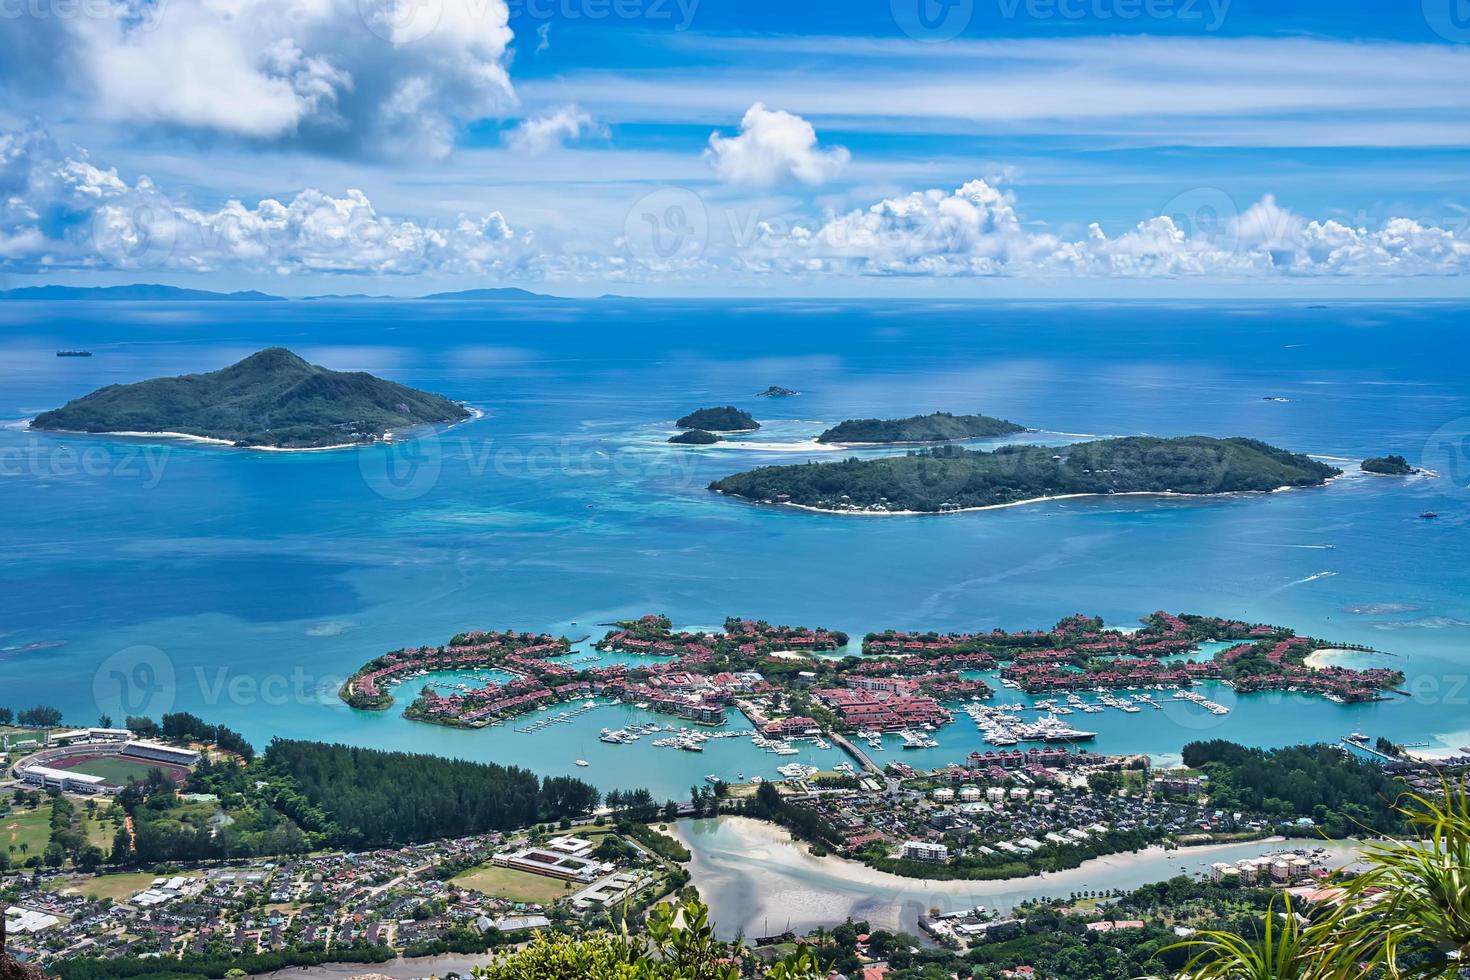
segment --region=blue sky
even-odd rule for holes
[[[2,0],[0,25],[0,274],[5,285],[163,281],[202,287],[403,294],[503,284],[568,294],[1098,296],[1465,296],[1470,259],[1470,0],[1272,4],[1261,0],[871,0],[845,3],[690,0]]]

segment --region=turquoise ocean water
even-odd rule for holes
[[[463,628],[512,628],[598,636],[614,617],[665,611],[680,625],[713,626],[730,614],[846,629],[1036,627],[1080,611],[1126,626],[1156,608],[1267,620],[1394,653],[1414,696],[1353,708],[1283,694],[1240,697],[1223,719],[1191,708],[1071,716],[1106,751],[1146,751],[1166,760],[1194,737],[1227,737],[1260,745],[1335,738],[1352,730],[1447,748],[1470,744],[1469,375],[1463,368],[1465,308],[1450,305],[722,303],[604,301],[552,303],[0,304],[0,462],[0,505],[7,516],[0,571],[0,705],[56,704],[74,721],[183,708],[236,727],[261,744],[276,734],[443,753],[681,795],[706,773],[772,776],[779,759],[732,738],[695,753],[598,743],[596,732],[646,715],[610,707],[536,734],[451,731],[345,708],[335,685],[360,662],[393,647],[443,642]],[[998,414],[1039,429],[1042,442],[1132,433],[1243,435],[1344,460],[1397,451],[1439,475],[1406,481],[1354,476],[1323,489],[1230,499],[1074,501],[947,517],[843,517],[752,507],[708,493],[709,480],[755,465],[831,457],[812,451],[667,447],[671,420],[695,407],[734,403],[768,423],[750,442],[793,444],[844,418],[946,410]],[[20,421],[104,384],[215,368],[274,343],[333,368],[364,370],[468,401],[485,415],[414,443],[321,453],[254,453],[180,442],[29,434]],[[984,746],[964,719],[940,734],[941,748],[901,755],[935,765]],[[752,397],[771,383],[805,392],[784,401]],[[92,359],[56,359],[60,347],[90,348]],[[804,760],[830,764],[834,752],[804,749]]]

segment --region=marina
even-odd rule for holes
[[[1183,342],[1180,311],[1132,304],[1056,315],[1020,304],[997,304],[982,344],[967,313],[937,309],[918,319],[879,303],[872,322],[901,324],[909,345],[853,330],[851,309],[795,313],[775,302],[751,314],[696,303],[714,338],[678,371],[667,370],[663,316],[629,309],[627,332],[553,320],[543,308],[506,309],[492,332],[520,331],[523,362],[470,359],[489,342],[482,315],[445,306],[360,302],[339,322],[340,304],[255,305],[247,319],[228,303],[172,306],[201,326],[187,337],[162,324],[70,304],[13,339],[1,388],[13,420],[81,393],[55,369],[57,348],[105,350],[117,382],[182,374],[238,357],[237,335],[284,344],[312,330],[321,361],[342,364],[371,349],[376,367],[470,404],[517,407],[458,425],[434,459],[432,493],[402,497],[384,477],[403,448],[242,455],[209,445],[169,444],[165,479],[42,479],[23,471],[0,484],[8,510],[33,517],[15,528],[13,576],[88,597],[43,613],[19,589],[0,599],[11,704],[52,703],[70,719],[136,713],[118,697],[56,687],[56,676],[94,677],[120,649],[156,648],[171,711],[189,711],[265,745],[275,736],[440,754],[580,777],[606,789],[645,785],[661,799],[680,798],[705,776],[781,779],[776,766],[795,761],[830,768],[852,754],[793,740],[784,756],[737,738],[709,740],[701,752],[600,742],[598,731],[648,723],[695,726],[630,705],[609,706],[526,735],[514,730],[588,701],[571,698],[481,730],[447,728],[343,706],[336,688],[370,656],[478,626],[577,637],[622,617],[660,611],[686,627],[744,614],[842,629],[856,640],[871,630],[1032,629],[1082,608],[1125,627],[1158,607],[1285,623],[1309,634],[1398,650],[1410,697],[1345,705],[1286,691],[1247,693],[1205,679],[1190,689],[1229,711],[1218,714],[1162,691],[1115,692],[1140,710],[1104,706],[1091,689],[1028,694],[987,670],[975,673],[998,693],[988,704],[1020,703],[1030,724],[1050,697],[1060,723],[1097,736],[1081,745],[1104,754],[1140,753],[1168,765],[1190,741],[1218,738],[1265,746],[1356,730],[1445,753],[1470,745],[1470,728],[1445,679],[1462,675],[1469,631],[1466,526],[1441,481],[1341,480],[1321,489],[1207,503],[1148,498],[1072,501],[930,519],[871,519],[733,506],[699,488],[774,455],[733,446],[702,453],[666,446],[667,421],[689,410],[693,385],[717,399],[770,386],[769,367],[749,357],[758,348],[807,365],[841,347],[845,358],[791,384],[805,392],[794,416],[763,419],[762,440],[796,443],[855,413],[878,418],[912,414],[914,390],[952,388],[956,371],[1009,371],[994,412],[1070,432],[1219,432],[1223,418],[1280,446],[1360,457],[1389,448],[1362,434],[1390,431],[1401,446],[1422,446],[1439,425],[1388,386],[1361,386],[1366,363],[1380,380],[1440,392],[1444,418],[1470,417],[1470,389],[1453,366],[1417,354],[1447,344],[1457,317],[1424,306],[1387,304],[1373,312],[1398,324],[1392,346],[1298,307],[1204,304],[1186,315],[1199,329]],[[871,761],[932,769],[996,747],[947,699],[957,721],[925,733],[937,747],[904,749],[895,734],[845,739]],[[572,460],[624,460],[630,468],[590,480],[579,463],[489,480],[478,445],[553,446],[566,433]],[[1138,349],[1209,384],[1203,392],[1166,384],[1141,402],[1129,376]],[[659,658],[576,647],[555,662],[572,669],[647,664]],[[1276,391],[1308,350],[1321,385],[1292,388],[1286,407],[1240,394]],[[121,458],[126,446],[102,436],[66,436],[71,451]],[[223,527],[204,487],[230,486],[239,512]],[[35,435],[4,427],[0,450],[25,454]],[[1036,563],[1010,558],[977,575],[975,554],[1053,556]],[[417,677],[393,691],[400,706],[437,677]],[[793,555],[831,554],[840,539],[842,562],[800,562]],[[1097,565],[1106,559],[1118,588],[1099,588]],[[289,694],[220,697],[229,689]],[[194,587],[177,588],[182,564]]]

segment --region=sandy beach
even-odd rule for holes
[[[1324,648],[1313,652],[1305,658],[1303,662],[1306,667],[1315,670],[1320,670],[1330,667],[1342,665],[1334,662],[1343,659],[1377,656],[1392,656],[1388,654],[1368,651],[1332,648]]]
[[[1203,494],[1194,494],[1171,491],[1135,491],[1111,493],[1084,493],[1044,496],[996,504],[939,511],[887,510],[841,510],[787,502],[757,501],[731,494],[728,495],[752,504],[796,509],[810,512],[844,516],[907,517],[912,516],[929,517],[997,510],[1061,501],[1095,498],[1107,499],[1133,497],[1174,498],[1206,500],[1249,497],[1267,493],[1280,493],[1301,489],[1320,489],[1316,487],[1300,487],[1285,486],[1266,491],[1243,491]],[[714,491],[726,496],[723,491]]]
[[[810,512],[843,516],[901,517],[906,516],[929,517],[1005,509],[1058,501],[1093,498],[1140,497],[1188,498],[1195,497],[1210,499],[1217,497],[1236,496],[1235,494],[1201,495],[1163,491],[1159,492],[1127,492],[1107,494],[1090,493],[1070,494],[1038,497],[1003,503],[940,511],[889,510],[839,510],[785,502],[752,501],[747,498],[735,497],[757,505],[791,508]],[[714,491],[723,495],[723,491]]]
[[[829,444],[819,443],[814,440],[805,440],[794,442],[764,442],[741,440],[722,440],[700,448],[735,449],[780,453],[789,452],[830,452],[846,448]]]
[[[930,894],[970,897],[982,893],[999,894],[1012,890],[1021,882],[1046,882],[1046,892],[1066,894],[1072,887],[1080,887],[1106,869],[1119,869],[1178,856],[1203,857],[1240,848],[1240,843],[1209,844],[1169,851],[1160,846],[1151,846],[1136,853],[1115,854],[1089,860],[1077,868],[1026,877],[991,881],[963,880],[934,880],[911,878],[877,870],[860,862],[834,856],[820,858],[812,857],[806,844],[795,840],[787,829],[776,824],[749,817],[727,816],[721,818],[747,847],[752,861],[769,860],[774,857],[773,848],[794,852],[798,864],[804,858],[846,882],[874,890],[895,891],[918,888]],[[1288,846],[1285,837],[1273,837],[1247,843],[1272,848]],[[682,822],[675,827],[686,844],[690,843]]]
[[[259,445],[238,447],[230,440],[172,431],[124,431],[90,432],[60,429],[43,429],[38,431],[57,434],[118,437],[122,438],[151,439],[163,438],[203,444],[265,452],[297,453],[323,452],[366,447],[377,443],[353,442],[323,446],[299,447],[284,447]],[[470,418],[457,421],[444,426],[444,431],[464,423],[478,420],[485,417],[485,412],[470,406],[464,406],[472,413]],[[387,442],[394,441],[391,429],[378,441]],[[27,428],[33,420],[24,420],[24,424]]]

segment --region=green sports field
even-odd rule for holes
[[[99,777],[118,785],[124,785],[130,780],[145,780],[150,769],[156,766],[147,763],[114,757],[104,757],[87,761],[68,767],[67,771]]]

